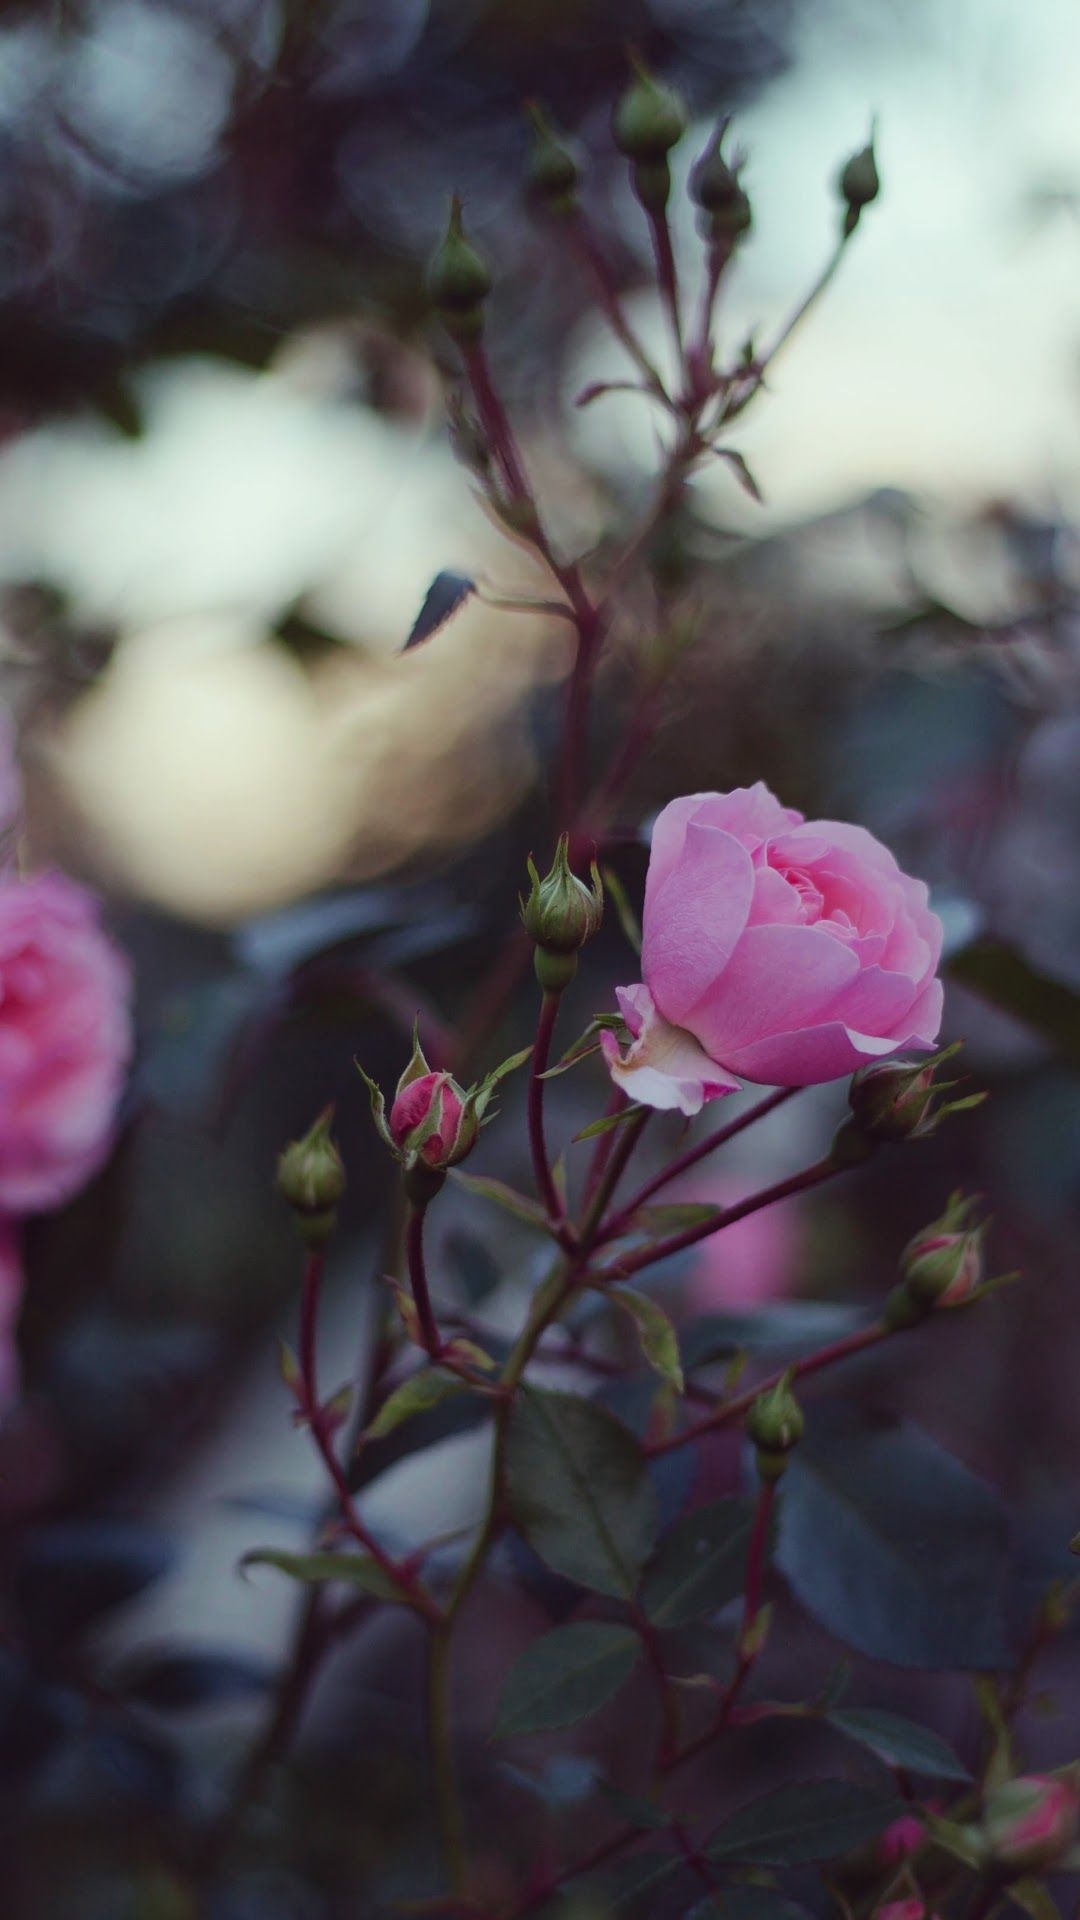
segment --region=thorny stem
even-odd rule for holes
[[[549,1064],[552,1040],[559,1010],[560,995],[546,990],[542,996],[535,1042],[530,1064],[527,1110],[528,1129],[534,1178],[548,1217],[553,1223],[562,1220],[564,1211],[549,1160],[544,1131],[544,1099],[546,1083],[543,1077]]]
[[[423,1238],[426,1207],[412,1207],[409,1214],[406,1235],[407,1262],[412,1293],[417,1312],[424,1347],[432,1363],[438,1363],[443,1344],[433,1311],[427,1277]]]

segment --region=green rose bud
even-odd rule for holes
[[[278,1158],[277,1183],[279,1191],[293,1209],[301,1235],[311,1244],[318,1244],[330,1236],[336,1224],[336,1207],[347,1185],[344,1166],[331,1133],[334,1110],[332,1104],[324,1110],[305,1136],[289,1145]]]
[[[532,891],[521,907],[521,919],[536,946],[536,973],[544,990],[561,991],[576,971],[578,949],[600,928],[603,910],[603,892],[595,862],[591,869],[591,886],[575,876],[569,864],[568,836],[564,834],[559,841],[551,869],[542,880],[530,856],[528,867]]]
[[[656,81],[643,66],[635,62],[635,76],[616,105],[613,122],[614,143],[628,159],[639,164],[662,162],[683,136],[687,123],[685,108],[674,90]]]
[[[721,150],[728,123],[725,118],[720,123],[706,148],[692,169],[689,178],[689,194],[702,211],[701,228],[703,237],[718,242],[726,241],[733,245],[752,224],[752,215],[749,199],[739,180],[737,170],[728,163]]]
[[[747,1414],[746,1431],[756,1450],[759,1473],[766,1480],[779,1478],[786,1468],[788,1456],[801,1440],[805,1426],[805,1416],[791,1389],[789,1374],[772,1389],[760,1395],[752,1404]]]
[[[906,1287],[913,1298],[924,1307],[946,1307],[960,1305],[976,1291],[984,1277],[982,1243],[986,1229],[985,1223],[971,1225],[970,1216],[977,1202],[957,1193],[952,1196],[942,1217],[913,1237],[901,1255],[901,1265]]]
[[[878,197],[881,188],[872,136],[867,145],[852,156],[842,168],[838,181],[839,192],[846,205],[844,231],[846,236],[854,230],[863,209]]]
[[[429,297],[448,331],[457,339],[475,338],[481,333],[483,322],[483,306],[492,288],[491,275],[484,261],[465,236],[460,198],[455,195],[452,202],[447,231],[429,266],[427,280]]]
[[[526,183],[529,196],[555,213],[564,215],[574,209],[582,168],[570,146],[560,139],[539,106],[532,104],[528,109],[534,130],[534,138],[527,162]]]

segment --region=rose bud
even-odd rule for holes
[[[484,303],[491,291],[492,279],[486,264],[465,236],[460,199],[455,195],[452,201],[447,231],[429,265],[427,286],[430,299],[451,336],[460,340],[474,339],[482,332]]]
[[[539,106],[532,102],[528,109],[535,135],[527,163],[526,184],[530,197],[548,208],[551,212],[562,215],[572,212],[577,202],[577,190],[581,177],[581,167],[571,147],[561,140]]]
[[[1073,1777],[1069,1774],[1024,1776],[1006,1783],[986,1798],[981,1834],[991,1863],[1013,1875],[1044,1871],[1057,1865],[1071,1849],[1080,1830],[1080,1793]]]
[[[461,1161],[471,1149],[478,1131],[478,1121],[468,1111],[468,1096],[448,1073],[429,1071],[399,1089],[390,1110],[389,1129],[396,1144],[405,1155],[416,1154],[429,1168],[444,1169]]]
[[[724,157],[721,148],[728,122],[725,117],[720,123],[704,151],[691,170],[688,183],[690,196],[702,211],[701,225],[703,236],[715,242],[726,241],[733,245],[752,225],[750,201],[739,180],[737,172]]]
[[[304,1136],[287,1147],[278,1159],[277,1188],[292,1208],[302,1237],[310,1244],[319,1244],[330,1236],[336,1225],[336,1207],[345,1189],[346,1177],[340,1154],[331,1134],[334,1109],[332,1105],[327,1107]]]
[[[888,1825],[880,1835],[876,1844],[876,1857],[882,1866],[895,1865],[922,1846],[925,1838],[925,1826],[923,1820],[912,1814],[904,1814]]]
[[[881,189],[872,137],[867,145],[850,157],[842,169],[838,181],[839,192],[846,205],[844,232],[847,237],[853,232],[864,207],[876,199]]]
[[[975,1107],[986,1099],[985,1091],[935,1105],[936,1097],[956,1086],[956,1081],[934,1081],[935,1070],[960,1050],[959,1041],[920,1061],[894,1060],[879,1061],[860,1067],[853,1077],[849,1090],[849,1101],[856,1124],[870,1139],[894,1143],[930,1135],[949,1114]]]
[[[969,1225],[969,1217],[977,1201],[953,1195],[940,1219],[912,1238],[900,1257],[907,1291],[921,1306],[942,1307],[959,1305],[971,1297],[982,1281],[984,1272],[982,1244],[987,1224]]]
[[[635,62],[635,76],[618,101],[613,118],[613,132],[616,146],[627,159],[640,164],[662,162],[683,136],[687,123],[685,108],[676,92],[655,80],[641,64]]]
[[[747,1414],[746,1431],[756,1450],[759,1473],[764,1480],[777,1480],[786,1469],[788,1455],[798,1444],[804,1432],[805,1416],[791,1389],[789,1376],[785,1376],[774,1388],[760,1395],[752,1404]]]
[[[532,892],[521,906],[522,922],[536,946],[535,965],[538,980],[545,991],[561,992],[576,972],[578,950],[600,927],[603,910],[603,893],[596,865],[592,863],[590,887],[571,871],[568,854],[568,835],[561,836],[550,871],[542,880],[530,856],[528,864]]]

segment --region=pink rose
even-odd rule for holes
[[[18,1235],[14,1224],[0,1217],[0,1418],[4,1415],[18,1396],[19,1370],[15,1333],[24,1287]]]
[[[58,1206],[82,1186],[107,1155],[131,1043],[129,965],[103,931],[94,896],[58,874],[46,874],[24,881],[9,877],[0,879],[0,1214],[17,1215]]]
[[[943,990],[935,976],[941,948],[942,926],[928,905],[926,886],[902,873],[891,853],[863,828],[834,821],[806,821],[759,783],[753,788],[678,798],[655,821],[645,897],[641,984],[617,990],[632,1042],[624,1056],[610,1033],[601,1038],[611,1076],[635,1102],[695,1114],[705,1101],[738,1089],[742,1080],[791,1087],[830,1081],[902,1048],[930,1048],[939,1034]]]

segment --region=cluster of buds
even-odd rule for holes
[[[541,879],[531,856],[527,862],[531,888],[528,898],[520,903],[522,921],[535,946],[534,965],[539,984],[545,992],[561,993],[576,974],[579,948],[598,931],[603,915],[603,890],[595,861],[591,866],[591,885],[575,876],[570,865],[568,835],[561,836],[550,871]]]
[[[634,77],[616,105],[613,120],[613,136],[619,151],[630,161],[635,194],[646,212],[656,215],[663,213],[670,195],[671,181],[668,157],[687,129],[687,116],[682,101],[674,91],[657,80],[636,60]]]
[[[791,1388],[791,1375],[787,1374],[771,1389],[758,1396],[749,1409],[746,1422],[746,1431],[755,1449],[758,1472],[763,1481],[777,1481],[786,1469],[790,1455],[801,1439],[805,1428],[805,1415]]]
[[[332,1105],[327,1107],[304,1136],[288,1145],[279,1157],[277,1173],[278,1189],[293,1211],[298,1230],[307,1245],[315,1247],[325,1242],[335,1230],[337,1219],[337,1206],[345,1190],[346,1178],[343,1162],[331,1132],[334,1110]]]
[[[752,212],[749,198],[738,177],[744,156],[736,156],[731,163],[723,156],[722,147],[728,124],[726,117],[719,124],[706,148],[689,173],[689,193],[699,209],[698,226],[700,234],[726,256],[752,225]]]
[[[868,143],[848,159],[838,177],[838,190],[845,207],[843,230],[845,239],[853,233],[864,208],[876,199],[880,191],[880,182],[874,149],[873,129]]]
[[[402,1167],[406,1194],[414,1206],[424,1207],[443,1185],[447,1171],[462,1162],[471,1151],[482,1127],[495,1117],[491,1103],[499,1082],[526,1059],[531,1048],[510,1057],[484,1079],[465,1090],[447,1070],[433,1070],[415,1033],[412,1055],[397,1084],[388,1115],[382,1089],[359,1067],[368,1090],[376,1129]]]
[[[856,1127],[871,1141],[893,1143],[926,1137],[934,1133],[948,1115],[976,1107],[986,1099],[986,1092],[975,1092],[949,1102],[940,1099],[960,1082],[935,1080],[936,1070],[960,1050],[960,1041],[920,1060],[887,1059],[858,1069],[850,1082],[849,1101]]]

